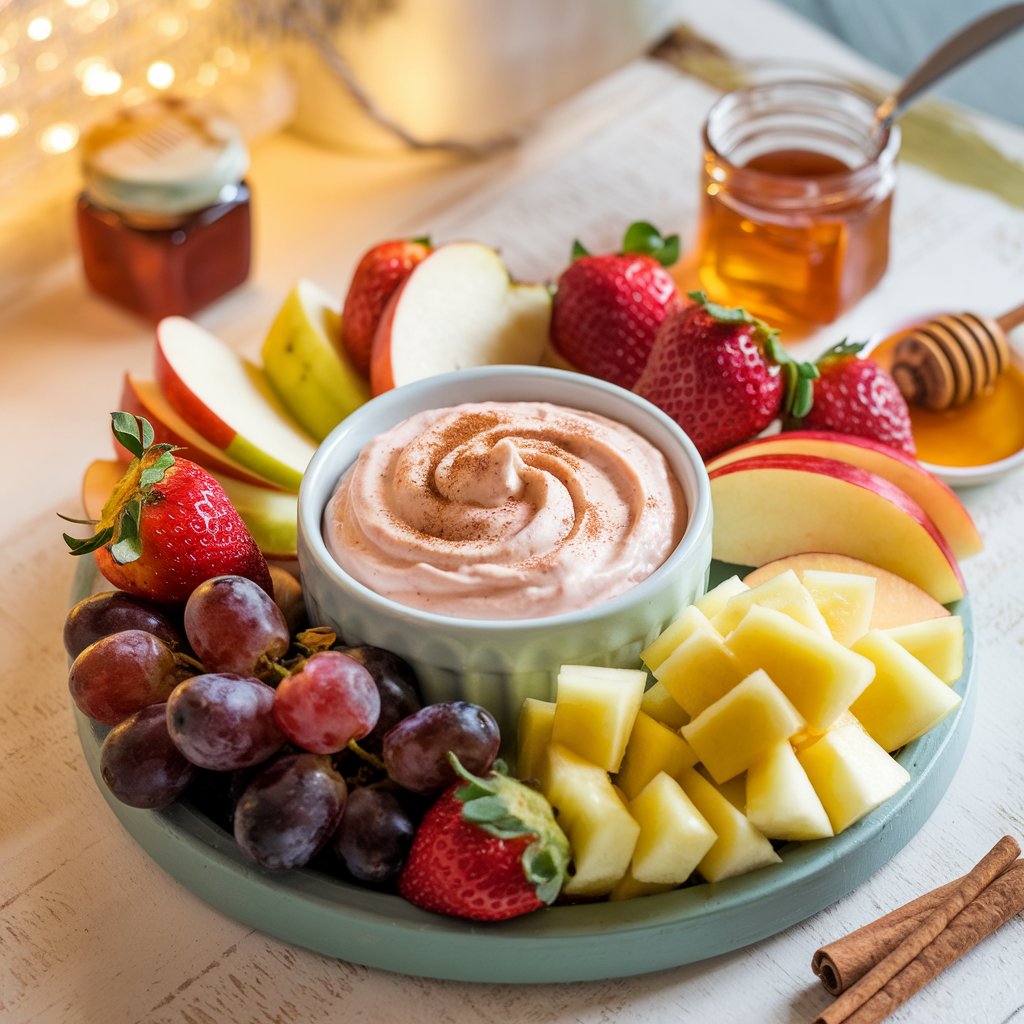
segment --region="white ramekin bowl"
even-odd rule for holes
[[[698,451],[680,428],[654,405],[617,386],[584,375],[547,367],[489,366],[431,377],[382,394],[348,416],[321,444],[305,472],[298,500],[298,555],[307,606],[314,624],[331,626],[350,645],[370,644],[390,650],[407,660],[418,673],[426,701],[465,699],[482,705],[492,712],[509,739],[525,697],[552,699],[560,665],[576,663],[639,668],[639,652],[687,605],[705,591],[710,563],[712,512],[708,477]],[[618,596],[571,613],[533,619],[479,620],[449,617],[404,606],[374,592],[350,577],[330,555],[321,533],[325,507],[340,478],[367,442],[416,412],[479,401],[542,401],[601,414],[635,429],[662,451],[682,486],[689,518],[682,540],[663,565],[647,579]]]

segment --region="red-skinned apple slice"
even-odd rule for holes
[[[835,459],[879,475],[902,489],[923,508],[943,535],[956,557],[962,560],[983,550],[983,541],[971,517],[955,492],[906,453],[872,439],[823,431],[792,431],[748,441],[708,461],[708,471],[739,460],[764,455],[803,454]]]
[[[370,369],[371,389],[374,395],[407,383],[447,371],[488,364],[538,364],[548,339],[551,299],[546,286],[514,283],[498,252],[477,242],[453,242],[438,247],[416,266],[388,302],[374,338]]]
[[[156,441],[173,444],[181,448],[183,456],[216,474],[231,477],[252,485],[281,490],[279,485],[265,478],[252,473],[243,465],[212,445],[192,428],[167,402],[155,381],[130,373],[125,374],[119,408],[148,420],[153,425]],[[115,442],[115,456],[126,465],[133,458],[127,450]]]
[[[261,475],[290,490],[298,490],[303,473],[316,447],[313,441],[290,416],[273,393],[260,368],[242,358],[218,338],[186,318],[174,316],[163,319],[157,326],[156,379],[170,406],[206,440],[257,475]]]
[[[842,553],[883,567],[922,588],[943,605],[965,596],[964,582],[954,555],[926,512],[901,489],[882,477],[838,460],[809,455],[783,454],[756,457],[721,466],[710,473],[714,517],[712,554],[721,561],[757,566],[800,552],[820,551]]]
[[[217,479],[266,557],[280,561],[294,560],[296,556],[297,513],[297,495],[250,484],[233,478],[212,474]],[[91,519],[101,519],[102,508],[125,470],[120,462],[112,460],[94,460],[87,468],[82,480],[82,501],[86,516]]]

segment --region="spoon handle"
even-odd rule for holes
[[[1002,315],[996,322],[1003,330],[1007,332],[1024,322],[1024,304],[1022,304]]]
[[[981,51],[1024,23],[1024,3],[1016,3],[998,9],[970,24],[944,43],[924,60],[898,88],[883,101],[876,112],[877,119],[881,122],[892,120],[902,108],[921,91]]]

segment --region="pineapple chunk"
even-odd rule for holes
[[[770,839],[789,840],[812,840],[831,836],[833,831],[827,814],[789,742],[783,741],[772,747],[765,756],[749,767],[746,778],[746,814],[751,823]]]
[[[678,729],[690,720],[690,716],[676,703],[662,683],[655,681],[645,692],[641,702],[641,711],[648,715],[657,721],[673,729]]]
[[[888,634],[879,630],[868,631],[852,648],[872,661],[876,668],[874,680],[852,704],[850,710],[876,742],[886,750],[891,752],[923,734],[944,718],[961,703],[961,697]]]
[[[628,805],[629,812],[639,825],[640,829],[629,872],[636,881],[649,884],[679,885],[690,876],[715,842],[716,834],[675,780],[664,772],[658,772]]]
[[[647,883],[641,882],[634,878],[631,873],[627,873],[615,886],[608,897],[611,902],[659,894],[671,890],[677,886],[667,884]]]
[[[608,771],[617,771],[636,717],[647,681],[646,672],[639,670],[570,665],[563,665],[559,671],[552,734],[552,741],[565,746],[587,760]]]
[[[628,799],[634,799],[660,771],[673,777],[685,768],[693,766],[699,759],[685,739],[675,731],[665,726],[641,711],[636,718],[616,780],[617,784]]]
[[[874,666],[868,659],[819,634],[779,611],[754,605],[726,640],[726,645],[750,671],[762,667],[806,720],[811,728],[821,731],[827,730],[866,688],[874,677]]]
[[[833,638],[845,646],[849,646],[869,629],[874,606],[876,577],[855,573],[805,569],[799,576],[828,625]]]
[[[768,839],[754,827],[742,813],[716,789],[714,785],[693,769],[686,769],[677,779],[683,790],[714,831],[718,838],[697,866],[697,871],[709,882],[718,881],[781,862]]]
[[[693,631],[654,672],[656,678],[689,716],[695,716],[724,695],[743,679],[747,673],[733,652],[728,649],[719,634],[710,624],[706,622]]]
[[[803,718],[765,671],[758,669],[682,728],[682,734],[716,783],[722,783],[741,773],[779,742],[787,739],[805,726]]]
[[[516,762],[517,774],[520,779],[536,779],[540,777],[546,750],[551,741],[555,708],[554,702],[543,701],[535,698],[526,698],[521,709],[517,725],[517,753]]]
[[[793,570],[788,570],[731,598],[726,603],[720,612],[711,619],[711,623],[721,635],[726,636],[741,620],[749,609],[755,605],[780,611],[823,636],[832,637],[825,619],[812,598]]]
[[[717,790],[735,807],[741,812],[745,814],[746,794],[746,774],[742,773],[720,784],[715,784]],[[698,764],[696,770],[710,782],[715,783],[710,774],[703,765]]]
[[[639,824],[632,818],[606,771],[557,743],[549,747],[541,775],[541,789],[556,811],[557,821],[569,840],[574,870],[562,890],[566,895],[589,896],[606,896],[627,873],[640,830]]]
[[[886,634],[897,642],[947,684],[955,683],[963,673],[964,647],[963,621],[960,616],[952,615],[942,618],[926,620],[885,630]]]
[[[817,741],[797,753],[797,757],[827,813],[834,833],[838,834],[873,810],[900,790],[910,779],[909,773],[870,737],[859,723],[851,721],[833,728]]]
[[[694,603],[696,608],[702,612],[708,619],[714,618],[722,609],[729,599],[747,590],[748,586],[736,574],[725,580],[709,591]]]
[[[709,620],[696,606],[690,605],[639,655],[644,663],[653,672],[697,629],[706,628]]]

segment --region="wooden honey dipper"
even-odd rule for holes
[[[996,319],[970,313],[946,314],[915,328],[897,343],[894,352],[891,373],[908,403],[934,411],[942,411],[957,407],[990,390],[998,377],[1009,367],[1011,356],[1008,332],[1024,321],[1024,303]]]

